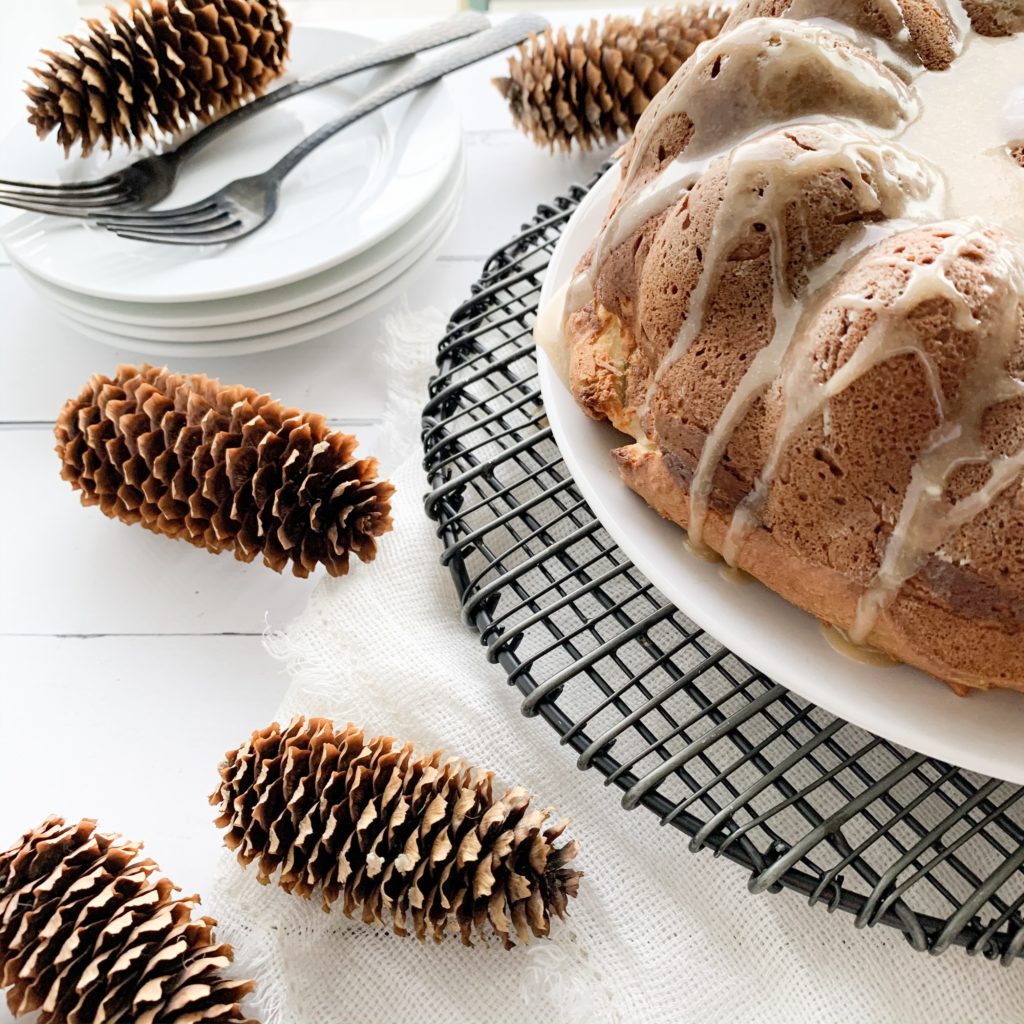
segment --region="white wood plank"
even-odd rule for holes
[[[604,153],[575,154],[571,156],[552,156],[516,132],[468,134],[466,192],[463,211],[441,253],[445,256],[481,260],[509,239],[531,220],[538,204],[563,193],[571,184],[587,180],[606,158]]]
[[[0,776],[4,781],[0,813],[0,850],[52,813],[70,820],[93,816],[105,827],[146,842],[146,851],[185,892],[209,893],[221,842],[207,798],[217,784],[217,767],[224,753],[271,721],[288,682],[282,665],[265,651],[259,638],[105,638],[101,639],[3,638],[0,647],[4,672],[2,721],[7,739],[0,746]]]
[[[139,357],[92,342],[62,326],[10,267],[0,267],[0,459],[17,491],[0,504],[0,548],[5,582],[0,594],[0,664],[4,664],[1,721],[8,726],[0,752],[0,779],[25,779],[22,786],[5,786],[0,808],[0,847],[49,813],[99,817],[105,826],[145,840],[148,852],[185,891],[208,892],[221,843],[206,802],[221,754],[271,719],[287,682],[283,670],[261,647],[260,631],[283,626],[303,607],[316,581],[303,581],[193,549],[108,520],[95,509],[85,509],[59,476],[49,426],[63,402],[93,373]],[[466,127],[469,174],[461,217],[440,255],[392,306],[452,308],[468,295],[480,261],[530,219],[537,204],[589,175],[601,156],[550,157],[512,129],[508,109],[488,79],[503,72],[507,58],[501,56],[451,77],[449,85]],[[215,360],[171,356],[171,367],[244,383],[340,421],[374,421],[383,414],[386,382],[375,360],[385,310],[317,341],[275,353]],[[290,11],[297,21],[338,24],[379,38],[408,30],[415,22],[403,19],[352,20],[331,0],[292,0]],[[27,4],[17,10],[25,30],[6,35],[3,56],[18,51],[18,60],[0,62],[13,82],[29,38],[46,44],[55,33],[56,0],[42,18]],[[15,87],[0,97],[0,133],[24,113]],[[356,423],[365,450],[373,452],[377,428]]]
[[[414,310],[435,307],[447,312],[469,295],[470,285],[480,272],[475,262],[441,262],[425,266],[404,292],[385,308],[310,343],[273,352],[224,359],[170,357],[163,361],[181,372],[199,372],[270,392],[284,402],[348,422],[374,419],[382,415],[387,385],[376,358],[388,312],[405,307]],[[110,373],[121,362],[141,362],[145,357],[123,349],[115,349],[88,339],[58,321],[43,301],[12,268],[0,268],[0,309],[4,309],[0,349],[0,422],[52,422],[67,397],[77,394],[92,372]]]
[[[258,562],[246,565],[226,553],[219,556],[107,518],[96,507],[82,507],[75,492],[59,476],[59,464],[49,429],[0,429],[0,463],[16,488],[7,487],[0,509],[0,557],[4,566],[4,585],[0,591],[0,634],[94,635],[99,634],[259,634],[266,628],[280,628],[301,611],[323,571],[306,580],[274,573]],[[375,430],[365,431],[365,449],[372,453]],[[352,572],[374,569],[356,561]]]

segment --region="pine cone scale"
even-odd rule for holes
[[[258,95],[285,70],[290,26],[277,0],[265,4],[235,3],[230,0],[176,0],[171,6],[159,0],[129,0],[126,13],[108,7],[107,19],[86,19],[82,34],[65,36],[63,52],[43,51],[44,66],[33,68],[37,81],[28,86],[29,119],[42,139],[56,128],[58,142],[68,154],[77,144],[85,157],[98,145],[108,150],[116,140],[135,146],[159,133],[173,134],[197,122],[204,123]]]
[[[609,15],[600,28],[595,20],[585,29],[580,25],[571,37],[562,29],[530,37],[509,60],[509,75],[492,80],[509,105],[515,123],[538,144],[548,148],[570,149],[574,142],[585,150],[616,141],[623,133],[632,129],[644,108],[700,43],[718,34],[729,12],[711,7],[646,10],[639,21]]]
[[[501,801],[492,801],[489,775],[473,775],[463,764],[440,761],[440,755],[417,759],[409,745],[397,748],[389,736],[367,741],[354,726],[339,732],[326,720],[296,720],[285,731],[274,727],[254,735],[249,744],[229,754],[221,770],[222,784],[210,799],[222,809],[216,823],[226,830],[226,842],[244,865],[255,861],[260,881],[269,881],[279,870],[278,885],[307,897],[319,888],[325,909],[339,901],[347,917],[358,911],[365,921],[390,924],[397,935],[411,928],[418,938],[440,941],[452,924],[466,941],[491,929],[509,946],[515,920],[534,921],[534,935],[546,934],[548,915],[555,905],[564,911],[565,899],[550,899],[552,892],[565,893],[579,874],[567,868],[565,876],[533,871],[534,856],[521,850],[523,842],[544,842],[539,829],[549,812],[533,812],[526,833],[517,830],[529,802],[523,791],[512,791]],[[516,906],[539,900],[540,915],[514,911]]]
[[[329,430],[322,417],[300,414],[248,389],[226,388],[201,376],[186,377],[144,366],[119,368],[115,380],[94,377],[79,396],[66,404],[55,429],[64,478],[80,491],[83,504],[99,504],[106,514],[217,552],[228,549],[247,562],[262,554],[265,564],[281,572],[290,562],[294,575],[306,576],[322,563],[332,576],[347,573],[350,552],[365,562],[375,558],[377,538],[391,528],[390,499],[394,487],[376,479],[377,461],[351,459],[355,438]]]
[[[175,890],[169,879],[152,877],[158,868],[152,861],[138,859],[140,844],[97,832],[93,820],[66,826],[61,819],[49,819],[0,856],[0,980],[8,991],[8,1004],[15,1015],[41,1010],[39,1024],[99,1024],[121,1020],[139,1022],[198,1020],[239,1024],[244,1020],[238,1003],[253,987],[251,982],[224,979],[219,972],[231,962],[231,947],[213,945],[211,918],[191,918],[198,897],[171,898]]]

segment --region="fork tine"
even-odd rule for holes
[[[203,214],[220,208],[209,196],[195,203],[171,209],[151,211],[137,211],[133,213],[116,214],[104,219],[104,225],[109,227],[120,226],[145,228],[162,224],[187,223],[198,214]]]
[[[0,193],[23,198],[33,197],[55,202],[72,202],[93,199],[105,196],[120,194],[128,191],[123,184],[115,182],[105,186],[101,189],[79,190],[52,190],[6,186],[0,183]]]
[[[187,235],[207,233],[241,223],[232,211],[218,209],[209,216],[191,221],[183,222],[163,223],[149,227],[126,227],[125,230],[140,231],[145,234],[158,235],[174,235],[183,234]],[[110,230],[122,230],[120,226]]]
[[[211,232],[184,234],[177,232],[146,232],[138,230],[119,229],[111,228],[114,233],[123,238],[154,243],[195,246],[216,244],[233,240],[240,236],[242,224],[235,222],[227,228]]]
[[[181,235],[195,235],[208,234],[229,227],[233,227],[241,223],[230,210],[217,210],[210,216],[199,220],[184,222],[162,223],[158,225],[144,227],[123,225],[112,226],[102,223],[109,230],[119,233],[129,232],[149,235],[155,237],[169,237]]]
[[[188,217],[169,219],[153,220],[121,218],[114,215],[102,215],[97,219],[102,227],[115,231],[123,230],[138,231],[155,234],[175,232],[192,228],[203,230],[208,223],[218,220],[221,216],[220,209],[212,209]]]
[[[0,203],[5,204],[30,203],[41,204],[56,209],[92,209],[96,210],[129,202],[134,198],[128,193],[111,193],[93,197],[66,198],[64,197],[52,199],[46,195],[10,193],[0,190]]]
[[[127,198],[115,204],[98,206],[66,205],[54,204],[41,201],[0,198],[0,205],[29,212],[67,217],[95,219],[106,214],[115,212],[119,207],[128,206],[130,202]]]
[[[99,221],[102,226],[111,230],[128,230],[154,233],[173,232],[186,228],[197,227],[202,228],[209,222],[217,219],[223,214],[220,208],[215,207],[186,216],[148,220],[142,217],[133,218],[126,215],[113,214],[100,216]]]
[[[14,180],[0,178],[0,188],[21,191],[34,191],[63,194],[80,194],[100,190],[105,190],[122,184],[122,175],[118,173],[104,178],[86,182],[50,183]]]

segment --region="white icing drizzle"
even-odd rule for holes
[[[652,379],[645,408],[670,369],[698,338],[730,254],[755,223],[764,224],[771,242],[773,335],[748,367],[707,438],[690,485],[690,544],[699,551],[716,469],[755,399],[777,388],[783,411],[768,455],[752,489],[734,510],[723,548],[725,562],[735,565],[744,540],[756,526],[786,451],[803,425],[819,414],[830,431],[829,400],[875,367],[899,355],[912,354],[924,370],[940,422],[915,465],[896,525],[885,545],[878,574],[860,599],[850,639],[863,644],[882,612],[931,554],[993,503],[1024,471],[1024,450],[1006,456],[986,449],[982,435],[985,414],[994,404],[1024,396],[1024,384],[1009,373],[1008,362],[1018,340],[1019,311],[1024,295],[1024,246],[991,242],[980,225],[993,225],[1024,239],[1024,171],[1010,157],[1010,144],[1024,140],[1024,36],[988,40],[973,33],[960,2],[940,0],[953,25],[958,56],[949,72],[912,71],[910,85],[821,24],[753,18],[703,45],[644,114],[627,155],[625,174],[589,266],[574,282],[537,334],[564,346],[564,316],[593,300],[593,282],[606,256],[653,217],[680,202],[716,159],[728,153],[725,190],[681,331]],[[785,211],[817,173],[841,167],[860,211],[884,220],[855,227],[833,256],[810,268],[797,297],[786,283]],[[955,409],[950,409],[934,363],[906,320],[909,313],[935,297],[947,300],[954,312],[954,327],[977,336],[977,353]],[[812,372],[806,323],[827,302],[874,321],[846,363],[824,381]],[[835,280],[850,263],[878,260],[880,271],[905,270],[906,284],[895,298],[835,295]],[[992,266],[986,316],[979,322],[947,272],[971,247],[982,250]],[[887,237],[920,224],[934,225],[941,252],[929,263],[869,252]],[[683,153],[641,183],[659,127],[673,114],[686,114],[694,128]],[[954,504],[946,487],[958,468],[979,464],[989,467],[986,483]],[[791,16],[844,17],[850,0],[794,0]],[[890,27],[893,47],[901,50],[908,39],[898,0],[873,0]],[[815,136],[815,148],[786,152],[786,138],[825,116],[827,127]],[[880,58],[893,52],[870,42]],[[792,88],[806,74],[808,88]]]
[[[878,667],[890,667],[900,664],[899,661],[879,649],[854,643],[846,632],[839,627],[820,621],[819,622],[822,635],[833,649],[844,656],[858,662]]]
[[[725,194],[692,303],[695,308],[658,371],[647,395],[649,403],[665,372],[681,358],[701,332],[710,297],[730,254],[755,223],[763,224],[771,244],[774,331],[771,342],[759,352],[733,392],[705,443],[691,485],[690,540],[700,547],[713,476],[733,434],[754,401],[777,376],[806,309],[813,305],[812,297],[833,280],[853,256],[892,230],[892,222],[925,202],[940,183],[928,167],[909,159],[901,149],[840,126],[832,126],[818,149],[800,149],[795,157],[785,146],[786,136],[768,135],[735,150],[730,161]],[[829,169],[842,171],[863,214],[881,214],[888,223],[883,227],[868,225],[852,230],[838,252],[811,270],[801,299],[792,294],[786,282],[787,251],[784,215],[809,180]],[[755,187],[758,181],[767,181],[762,190]]]
[[[701,45],[686,64],[686,73],[675,79],[654,98],[637,127],[611,213],[599,239],[588,268],[574,282],[568,298],[570,308],[580,308],[592,300],[595,274],[609,254],[647,221],[678,202],[721,154],[772,127],[812,123],[815,115],[827,115],[828,124],[835,121],[835,104],[841,99],[851,116],[880,130],[899,130],[918,114],[916,100],[898,76],[879,66],[848,40],[824,28],[776,19],[754,18]],[[671,115],[685,115],[694,127],[686,148],[648,183],[634,188],[659,126]],[[731,97],[728,105],[722,102],[723,94]]]
[[[568,301],[571,281],[567,281],[558,290],[551,300],[538,310],[533,333],[538,346],[544,351],[560,379],[568,388],[570,383],[569,362],[569,348],[564,339],[562,326],[572,311]]]
[[[860,48],[874,51],[888,63],[893,62],[902,70],[906,69],[908,59],[913,54],[913,45],[898,0],[872,0],[887,26],[889,37],[886,42],[879,40],[870,33],[857,27],[857,16],[864,8],[858,0],[794,0],[782,17],[826,25],[842,34],[851,36]]]
[[[951,218],[976,217],[1024,238],[1024,172],[1011,156],[1010,145],[1024,137],[1024,36],[991,39],[972,34],[950,70],[920,74],[912,86],[921,99],[922,114],[898,138],[903,146],[941,169],[948,188],[946,216]]]
[[[1010,140],[1011,144],[1024,144],[1024,83],[1013,89],[1003,111],[1003,126],[1001,134]]]
[[[1024,250],[1015,245],[994,248],[988,256],[999,266],[999,273],[989,276],[989,287],[997,306],[996,313],[980,323],[973,321],[979,349],[968,378],[962,383],[959,407],[951,417],[943,408],[939,425],[914,467],[899,518],[886,547],[881,565],[870,588],[861,596],[850,636],[855,643],[863,643],[882,610],[892,601],[905,582],[915,575],[929,555],[941,547],[957,530],[969,523],[990,506],[1024,471],[1024,448],[1009,456],[990,452],[983,441],[983,426],[986,413],[993,407],[1016,398],[1024,398],[1024,382],[1008,373],[1008,365],[1018,341],[1021,302],[1024,295]],[[951,505],[947,493],[948,485],[957,468],[986,463],[990,473],[983,486]],[[967,231],[958,238],[954,250],[956,256],[979,241],[978,232]],[[966,301],[958,292],[956,307],[962,319],[974,320]],[[892,306],[874,325],[883,333],[892,317]],[[944,261],[937,261],[939,275],[944,278]],[[940,289],[932,274],[935,292]]]
[[[932,265],[906,261],[909,278],[898,300],[890,307],[872,304],[856,294],[841,297],[837,303],[856,313],[871,307],[878,317],[873,328],[860,343],[848,362],[826,381],[820,382],[808,376],[810,364],[803,349],[812,343],[810,337],[804,337],[779,384],[782,401],[782,416],[766,461],[752,489],[735,510],[724,545],[723,557],[734,562],[743,541],[759,521],[759,516],[777,474],[783,455],[800,427],[827,408],[829,400],[887,359],[906,354],[915,355],[923,365],[939,416],[947,414],[945,397],[939,384],[937,369],[906,326],[904,316],[926,299],[939,296],[952,300],[959,315],[956,326],[968,329],[975,324],[974,318],[962,316],[963,300],[944,275],[932,268],[949,262],[949,250],[945,247],[939,259]],[[876,257],[878,268],[883,272],[901,262],[893,257]]]
[[[794,0],[782,17],[806,20],[817,18],[827,18],[842,22],[854,22],[862,20],[859,16],[863,10],[863,0]],[[910,35],[905,23],[902,0],[871,0],[873,7],[880,13],[888,28],[891,42],[901,49],[909,47],[911,43]],[[951,29],[951,43],[955,53],[959,53],[964,40],[971,31],[970,19],[960,0],[928,0],[944,16]],[[865,37],[873,44],[875,38],[864,33]]]
[[[852,14],[856,14],[864,6],[856,0],[793,0],[784,17],[805,20],[820,17],[843,21]],[[871,0],[874,6],[888,26],[891,37],[896,39],[909,38],[899,0]]]
[[[958,53],[962,50],[964,41],[973,34],[969,16],[961,0],[931,0],[932,5],[936,7],[942,12],[953,27],[956,40],[956,49]],[[878,0],[873,0],[876,4]]]
[[[780,380],[783,414],[767,460],[752,489],[734,511],[721,554],[733,565],[745,538],[755,529],[786,450],[801,427],[828,406],[827,402],[877,366],[898,355],[913,354],[925,368],[939,419],[938,427],[915,465],[899,519],[886,546],[879,572],[860,600],[850,638],[857,643],[865,642],[879,615],[930,555],[954,533],[984,510],[1024,471],[1024,449],[1009,457],[991,454],[983,444],[982,427],[986,410],[1002,402],[1024,396],[1024,384],[1008,372],[1008,361],[1018,338],[1020,304],[1024,289],[1024,250],[1012,242],[1004,248],[992,245],[977,226],[963,222],[936,225],[937,236],[945,234],[938,258],[928,263],[878,255],[872,258],[881,271],[901,265],[910,275],[898,297],[887,305],[883,299],[847,294],[831,300],[854,312],[870,310],[876,319],[848,361],[824,382],[809,376],[807,351],[798,351]],[[950,409],[940,386],[936,368],[905,318],[923,303],[939,296],[953,304],[955,328],[978,334],[978,351],[969,377],[963,383],[958,408]],[[947,277],[947,271],[964,252],[981,246],[1000,271],[989,276],[989,287],[998,299],[998,314],[983,321],[976,320],[966,300]],[[984,487],[949,507],[945,487],[958,467],[987,462],[992,472]],[[801,347],[805,349],[812,341],[805,336]]]

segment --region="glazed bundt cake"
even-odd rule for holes
[[[601,232],[537,333],[580,405],[593,418],[610,422],[635,439],[614,452],[623,480],[660,513],[688,529],[692,546],[708,548],[859,643],[928,671],[960,691],[997,686],[1024,690],[1024,147],[1024,0],[741,0],[720,36],[703,44],[648,107],[621,159],[621,177]]]

